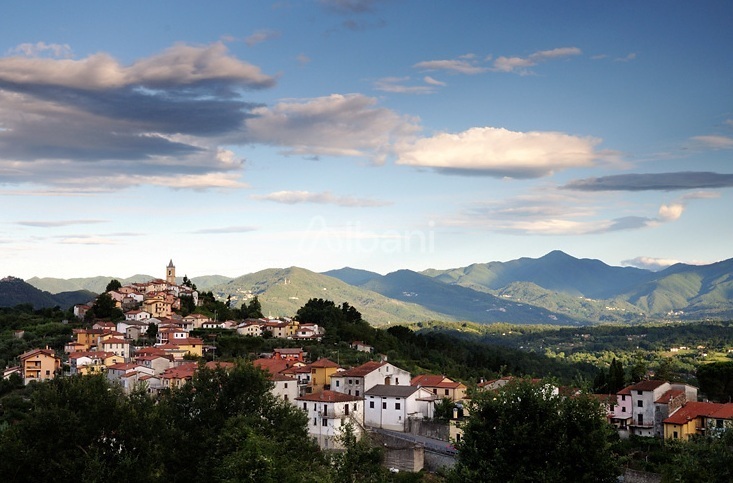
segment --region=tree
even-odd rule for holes
[[[91,309],[94,317],[102,319],[120,320],[124,319],[124,314],[120,309],[116,307],[116,303],[108,293],[103,293],[97,297]]]
[[[332,454],[331,459],[334,481],[341,482],[379,482],[388,481],[385,469],[381,464],[383,457],[383,450],[379,447],[373,446],[365,436],[357,438],[352,424],[350,422],[341,427],[341,432],[336,439],[343,447],[345,451]]]
[[[458,444],[458,461],[450,475],[450,480],[456,482],[500,481],[507,482],[613,482],[620,470],[610,446],[615,433],[606,421],[604,412],[597,400],[584,394],[567,399],[554,393],[552,386],[527,380],[517,380],[496,391],[477,392],[469,404],[469,416],[464,426],[463,438]]]
[[[434,418],[440,421],[446,422],[452,419],[454,411],[455,405],[454,401],[447,397],[443,397],[440,402],[436,403],[434,411]]]
[[[122,286],[121,282],[115,279],[112,279],[107,285],[105,291],[106,292],[115,291],[121,288]]]
[[[246,318],[263,318],[261,303],[256,295],[250,302],[247,307],[247,311]]]

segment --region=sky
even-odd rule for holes
[[[401,269],[449,268],[542,255],[554,250],[615,265],[657,270],[678,262],[698,264],[733,258],[733,3],[726,1],[515,2],[480,0],[341,0],[86,2],[72,1],[5,2],[0,8],[0,204],[0,276],[73,278],[103,275],[126,277],[140,273],[161,276],[172,258],[179,276],[224,275],[234,277],[268,268],[299,266],[316,272],[350,266],[383,273]]]

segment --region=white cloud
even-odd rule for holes
[[[691,139],[698,142],[701,145],[706,148],[715,149],[733,149],[733,138],[727,136],[717,135],[709,135],[705,136],[696,136]]]
[[[413,65],[414,68],[422,70],[443,70],[455,73],[470,75],[479,74],[487,71],[488,69],[475,64],[469,60],[432,60],[419,62]]]
[[[632,259],[620,261],[622,265],[629,266],[654,271],[662,270],[678,263],[683,263],[682,261],[674,259],[662,258],[657,258],[640,256]]]
[[[323,192],[317,193],[306,191],[279,191],[264,195],[258,195],[251,197],[255,199],[264,200],[287,204],[313,203],[320,204],[328,204],[346,207],[369,207],[384,206],[391,203],[377,200],[340,196],[336,196],[329,192]]]
[[[516,132],[501,128],[477,127],[457,134],[439,133],[431,137],[420,139],[411,144],[402,144],[397,147],[398,158],[397,164],[428,167],[455,173],[479,173],[497,177],[532,178],[550,175],[557,171],[570,168],[591,166],[598,156],[594,149],[601,139],[589,137],[580,137],[558,132]]]
[[[21,55],[29,57],[38,57],[46,55],[57,58],[69,58],[73,57],[73,52],[71,48],[68,44],[56,44],[54,43],[48,44],[44,42],[38,42],[34,44],[30,43],[23,43],[8,51],[8,54],[13,55]]]
[[[680,219],[685,209],[685,200],[679,200],[661,205],[656,214],[651,216],[637,210],[631,211],[631,206],[623,208],[623,195],[605,193],[569,192],[550,185],[544,185],[536,188],[525,194],[514,197],[473,203],[462,212],[440,221],[442,225],[523,235],[547,235],[562,236],[591,235],[619,231],[652,228]],[[625,216],[618,217],[619,206],[624,210]]]
[[[326,97],[283,101],[272,107],[261,107],[252,111],[255,116],[246,121],[246,134],[248,142],[263,143],[286,148],[285,153],[295,155],[326,155],[364,157],[378,163],[384,162],[394,142],[412,136],[419,128],[416,119],[399,115],[389,109],[377,107],[376,99],[357,94],[342,95],[334,94]]]
[[[253,46],[266,41],[279,38],[281,34],[279,32],[271,30],[259,30],[254,33],[245,39],[245,43],[250,46]]]
[[[200,47],[178,44],[157,55],[138,61],[129,66],[123,66],[108,54],[99,53],[80,60],[31,59],[19,57],[8,57],[0,59],[0,82],[48,85],[86,89],[97,89],[120,88],[128,86],[144,86],[150,88],[156,88],[164,86],[182,86],[204,81],[209,82],[218,80],[222,81],[235,82],[242,87],[260,88],[274,85],[274,79],[262,73],[259,68],[228,55],[226,46],[219,42],[208,46]]]
[[[685,208],[684,204],[678,202],[659,206],[659,219],[662,221],[674,221],[680,218]]]
[[[431,82],[427,82],[427,79],[432,79],[428,77],[426,79],[426,85],[404,85],[411,79],[408,77],[385,77],[374,82],[374,88],[381,91],[395,93],[418,94],[431,94],[435,92],[435,85],[445,85],[435,81]]]
[[[310,63],[312,59],[308,56],[304,54],[299,54],[296,59],[297,59],[298,62],[303,65]]]
[[[15,224],[32,227],[50,228],[71,226],[76,225],[83,225],[105,223],[109,220],[55,220],[51,221],[49,220],[33,221],[27,220],[29,221],[19,221],[15,222]]]
[[[423,79],[426,84],[428,84],[438,86],[445,86],[448,84],[447,83],[437,80],[430,76],[425,76]]]
[[[501,56],[496,59],[493,64],[493,70],[498,72],[517,73],[524,75],[531,73],[529,68],[545,61],[579,55],[583,52],[578,47],[565,47],[535,52],[527,57],[509,57]]]

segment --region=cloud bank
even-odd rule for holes
[[[558,132],[516,132],[501,128],[484,127],[471,129],[457,134],[439,133],[431,137],[418,140],[411,144],[403,144],[397,147],[397,164],[426,167],[452,174],[480,174],[497,177],[524,178],[535,178],[550,175],[557,171],[570,168],[591,166],[598,155],[594,149],[601,139],[589,137],[580,137]]]
[[[562,187],[562,189],[581,191],[650,191],[654,190],[667,191],[697,189],[724,188],[733,186],[733,174],[726,174],[711,172],[675,172],[671,173],[652,173],[616,175],[593,178],[588,178],[571,181]]]
[[[230,56],[222,43],[206,46],[175,45],[159,54],[139,60],[128,66],[122,65],[109,55],[100,53],[79,60],[15,57],[0,57],[0,182],[40,184],[97,188],[103,186],[117,189],[138,184],[157,184],[185,188],[190,186],[195,188],[240,186],[235,180],[242,163],[232,153],[217,146],[216,138],[240,130],[256,105],[241,100],[241,91],[267,88],[275,85],[275,78],[262,73],[259,68]]]
[[[327,204],[345,207],[375,207],[388,205],[392,203],[376,200],[342,196],[336,196],[329,192],[316,193],[307,191],[279,191],[260,196],[256,195],[251,198],[256,199],[270,201],[286,204],[299,204],[304,203]]]

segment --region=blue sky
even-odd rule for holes
[[[60,277],[158,275],[172,257],[180,274],[236,276],[271,267],[299,266],[317,271],[350,266],[384,273],[398,269],[450,268],[481,262],[540,256],[557,248],[579,258],[596,258],[610,264],[658,269],[675,262],[708,263],[733,257],[730,207],[733,183],[733,5],[726,1],[676,2],[542,2],[365,0],[289,0],[270,2],[48,2],[10,2],[0,7],[0,201],[0,265],[5,275]]]

